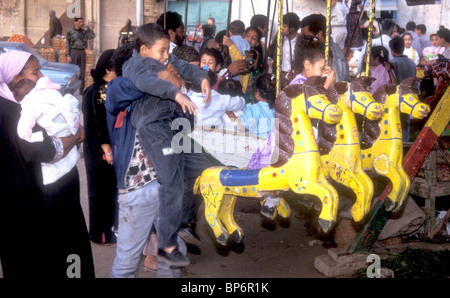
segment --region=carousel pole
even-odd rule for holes
[[[166,20],[167,6],[166,8],[167,3],[165,2],[168,0],[164,0],[164,28],[165,30],[167,26],[166,25]]]
[[[266,69],[267,63],[268,54],[269,44],[269,32],[270,16],[271,0],[268,0],[267,13],[266,31],[265,36],[264,55],[264,64],[263,69]],[[270,30],[272,29],[271,27]]]
[[[329,51],[330,45],[330,41],[331,17],[331,0],[327,0],[326,20],[326,27],[325,46],[325,67],[331,66],[330,65],[330,61],[329,56],[330,58]]]
[[[185,0],[185,13],[184,18],[185,32],[187,29],[187,24],[188,8],[188,4],[189,0]]]
[[[370,0],[369,17],[369,24],[368,39],[366,53],[366,74],[365,74],[368,78],[370,75],[370,61],[371,63],[370,55],[372,46],[373,32],[373,26],[374,6],[374,0]]]
[[[277,59],[276,81],[276,96],[277,94],[277,97],[281,90],[281,59],[282,55],[283,35],[280,33],[282,32],[283,18],[283,0],[278,0],[278,24],[277,45],[277,55],[276,59]]]
[[[231,16],[232,4],[232,0],[229,0],[228,14],[227,19],[226,35],[227,37],[231,36],[229,34],[229,28],[231,20]]]

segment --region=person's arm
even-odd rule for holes
[[[65,157],[72,149],[75,146],[77,146],[81,144],[85,139],[85,132],[84,127],[80,125],[78,130],[76,134],[66,137],[62,137],[58,139],[62,142],[62,146],[63,152],[61,158]],[[59,138],[55,138],[53,139],[57,139]]]
[[[134,85],[142,92],[165,99],[175,99],[175,97],[179,91],[177,87],[170,82],[162,79],[158,77],[158,72],[165,70],[162,64],[150,58],[139,60],[141,62],[138,66],[136,62],[133,66],[124,68],[124,76],[129,78]]]
[[[384,65],[384,66],[387,71],[389,75],[390,80],[392,84],[397,84],[395,76],[393,72],[391,64],[389,62],[385,62]]]
[[[336,72],[330,67],[326,67],[324,71],[324,75],[327,78],[324,84],[324,88],[327,89],[336,82]]]
[[[49,39],[53,38],[51,37],[57,34],[54,33],[56,32],[56,28],[55,19],[53,18],[51,20],[50,18],[49,26],[49,30],[48,35]]]
[[[71,44],[72,34],[70,28],[67,32],[66,37],[66,61],[69,63],[73,62],[72,61],[70,54],[71,48]]]
[[[101,144],[101,147],[104,153],[104,159],[108,164],[113,165],[113,156],[112,149],[110,144]]]
[[[184,60],[178,58],[174,55],[170,54],[169,62],[177,71],[180,76],[183,80],[191,82],[195,84],[200,85],[207,76],[207,72],[192,64]]]
[[[224,36],[223,40],[223,44],[227,46],[228,46],[230,55],[233,60],[234,61],[242,59],[246,59],[245,55],[241,52],[230,38],[226,36]]]
[[[113,159],[112,152],[106,118],[106,108],[105,104],[99,103],[98,99],[101,95],[99,90],[91,89],[91,92],[85,94],[83,101],[87,101],[87,108],[92,110],[91,114],[95,124],[92,128],[94,129],[93,134],[95,134],[99,142],[104,153],[104,158],[109,164],[113,164]]]
[[[96,35],[95,34],[92,29],[88,26],[86,26],[85,33],[86,39],[89,40],[95,38]]]
[[[194,65],[176,57],[175,55],[171,55],[170,62],[178,72],[182,79],[200,85],[202,92],[205,96],[204,103],[208,103],[211,98],[211,88],[207,74],[207,72]]]

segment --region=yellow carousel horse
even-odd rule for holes
[[[362,158],[362,163],[365,171],[374,170],[377,174],[385,176],[390,179],[392,186],[392,190],[385,200],[386,211],[398,211],[401,207],[409,191],[410,185],[410,179],[403,168],[402,164],[403,160],[403,148],[402,129],[400,115],[402,113],[407,114],[411,117],[418,119],[422,119],[426,117],[430,111],[429,106],[419,101],[417,87],[418,79],[412,77],[404,80],[397,86],[389,84],[381,87],[377,89],[373,96],[376,101],[382,103],[385,109],[383,117],[378,121],[365,120],[361,138]]]
[[[311,124],[310,118],[321,119],[328,123],[336,123],[342,117],[342,109],[328,101],[323,85],[325,78],[317,77],[311,77],[304,84],[290,86],[284,89],[277,98],[275,105],[276,112],[275,117],[279,119],[279,126],[277,132],[279,143],[276,149],[279,157],[277,161],[270,166],[255,170],[236,169],[224,167],[214,167],[206,169],[197,180],[193,191],[201,193],[205,201],[205,215],[208,223],[213,230],[218,242],[225,245],[230,235],[237,243],[243,239],[243,231],[235,222],[233,212],[237,196],[242,197],[256,198],[262,200],[264,196],[272,194],[279,195],[290,189],[299,194],[311,194],[316,196],[322,201],[322,210],[319,216],[318,224],[323,232],[327,233],[333,228],[336,221],[338,204],[338,194],[325,177],[315,136]]]
[[[370,92],[370,86],[374,79],[370,77],[359,77],[350,83],[346,82],[339,82],[334,84],[333,87],[328,89],[328,98],[333,102],[335,101],[331,98],[337,98],[337,105],[343,110],[343,115],[340,121],[334,125],[319,124],[319,149],[321,153],[322,163],[327,176],[339,183],[351,189],[356,195],[356,200],[351,210],[352,217],[357,222],[361,221],[370,210],[371,203],[373,195],[373,183],[369,176],[365,173],[362,167],[360,140],[355,114],[359,114],[368,119],[372,120],[376,120],[382,117],[384,109],[382,104],[375,102]]]

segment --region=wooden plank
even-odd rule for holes
[[[448,88],[438,104],[417,138],[403,159],[403,166],[410,179],[413,180],[425,160],[450,120],[450,88]],[[356,235],[352,244],[348,247],[348,251],[352,253],[363,251],[367,251],[371,248],[390,216],[385,210],[384,202],[387,196],[393,188],[391,182],[385,189],[374,206],[371,210],[368,216],[368,221],[358,234]]]

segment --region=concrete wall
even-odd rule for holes
[[[14,1],[9,1],[7,2],[1,1],[0,10],[0,36],[10,36],[13,34],[23,34],[25,21],[24,16],[24,0],[18,0]]]
[[[397,0],[398,11],[397,12],[397,23],[401,26],[405,27],[407,22],[413,21],[417,24],[425,24],[427,28],[427,34],[435,33],[439,29],[439,25],[443,25],[447,28],[450,28],[450,19],[448,16],[450,12],[450,0],[442,0],[441,4],[429,5],[411,6],[407,6],[405,0]]]
[[[103,51],[112,48],[116,48],[118,44],[119,32],[121,28],[125,25],[127,19],[130,19],[133,25],[136,25],[136,0],[101,0],[100,23],[100,34],[101,32],[100,41],[101,39],[100,50]]]

